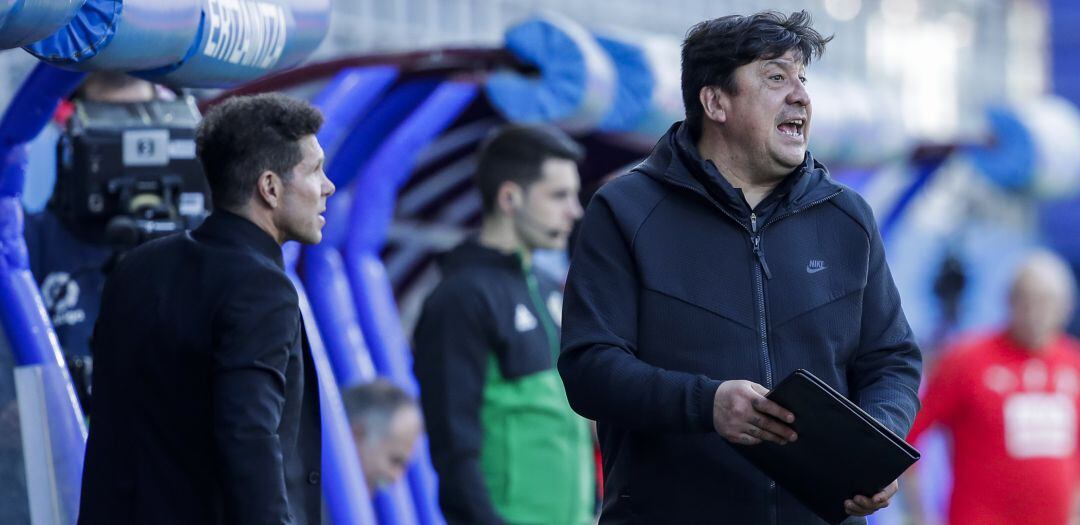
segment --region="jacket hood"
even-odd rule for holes
[[[675,122],[657,143],[647,159],[633,168],[662,183],[694,191],[705,196],[715,204],[740,214],[747,206],[740,191],[734,188],[721,174],[712,162],[701,157],[688,129],[680,122]],[[813,202],[842,190],[842,186],[833,180],[825,166],[814,159],[811,153],[807,151],[803,164],[789,175],[773,192],[779,192],[782,199],[781,207],[785,209],[795,208],[805,203]]]

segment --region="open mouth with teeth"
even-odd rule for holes
[[[794,137],[802,137],[804,124],[804,119],[799,118],[795,119],[787,119],[777,126],[777,128],[782,134]]]

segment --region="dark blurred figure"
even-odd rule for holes
[[[577,525],[593,522],[595,473],[592,461],[593,441],[589,423],[571,411],[556,369],[563,297],[559,283],[532,267],[532,251],[538,249],[564,249],[573,224],[580,218],[578,162],[583,154],[581,147],[559,130],[550,127],[515,125],[497,129],[482,147],[475,179],[480,191],[485,214],[479,235],[464,242],[441,259],[443,279],[426,301],[415,331],[415,364],[434,465],[439,475],[440,505],[449,524],[541,523]]]
[[[416,442],[423,428],[421,414],[415,400],[402,389],[383,379],[378,379],[370,383],[351,388],[341,393],[369,492],[373,493],[400,480],[404,475],[413,454]]]
[[[929,428],[941,424],[951,435],[951,456],[954,480],[948,515],[949,525],[1064,525],[1077,517],[1077,491],[1080,487],[1080,456],[1077,452],[1078,408],[1080,401],[1080,342],[1066,335],[1063,330],[1074,306],[1076,285],[1068,265],[1051,252],[1037,252],[1024,262],[1014,278],[1009,296],[1010,316],[1007,327],[1000,331],[968,337],[946,351],[932,373],[909,440],[914,442]],[[917,525],[925,523],[925,513],[919,497],[917,465],[908,476],[910,483],[905,492]]]
[[[52,323],[71,374],[77,396],[85,412],[88,408],[89,380],[92,367],[89,346],[93,326],[98,313],[100,300],[106,277],[105,268],[115,251],[107,241],[104,227],[64,220],[57,212],[54,198],[42,212],[27,215],[25,230],[31,272],[38,284],[46,311]],[[73,95],[71,100],[120,104],[146,102],[156,99],[156,87],[149,82],[117,72],[95,72],[90,74]],[[73,181],[62,181],[58,176],[54,197],[62,184]]]
[[[198,127],[197,148],[215,204],[215,212],[195,231],[146,242],[118,262],[106,285],[92,343],[95,387],[83,477],[79,522],[83,524],[267,524],[319,524],[321,439],[317,381],[294,287],[285,272],[281,245],[289,239],[309,244],[320,242],[327,199],[336,189],[323,172],[324,154],[316,138],[323,117],[309,103],[274,94],[232,98],[213,108]]]

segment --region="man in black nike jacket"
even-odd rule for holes
[[[840,391],[897,434],[905,436],[917,411],[921,356],[902,310],[872,212],[861,196],[832,180],[806,149],[813,108],[804,84],[805,67],[830,41],[812,28],[806,11],[784,16],[770,11],[747,17],[731,16],[703,22],[691,29],[683,45],[682,76],[686,121],[674,124],[645,162],[601,189],[586,209],[567,284],[559,368],[573,409],[598,422],[604,464],[605,492],[601,523],[647,523],[816,524],[824,522],[740,456],[733,447],[797,440],[790,412],[763,397],[776,382],[798,368],[807,369]],[[874,496],[854,496],[844,504],[853,524],[887,504],[898,487],[895,482]]]

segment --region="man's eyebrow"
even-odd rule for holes
[[[786,69],[793,66],[799,66],[798,62],[791,60],[787,60],[776,58],[765,61],[762,65],[762,68],[773,65]]]
[[[793,68],[799,78],[805,76],[806,69],[795,61],[787,61],[779,59],[772,59],[762,63],[760,70],[763,72],[771,66],[774,66],[786,72],[790,72]]]

